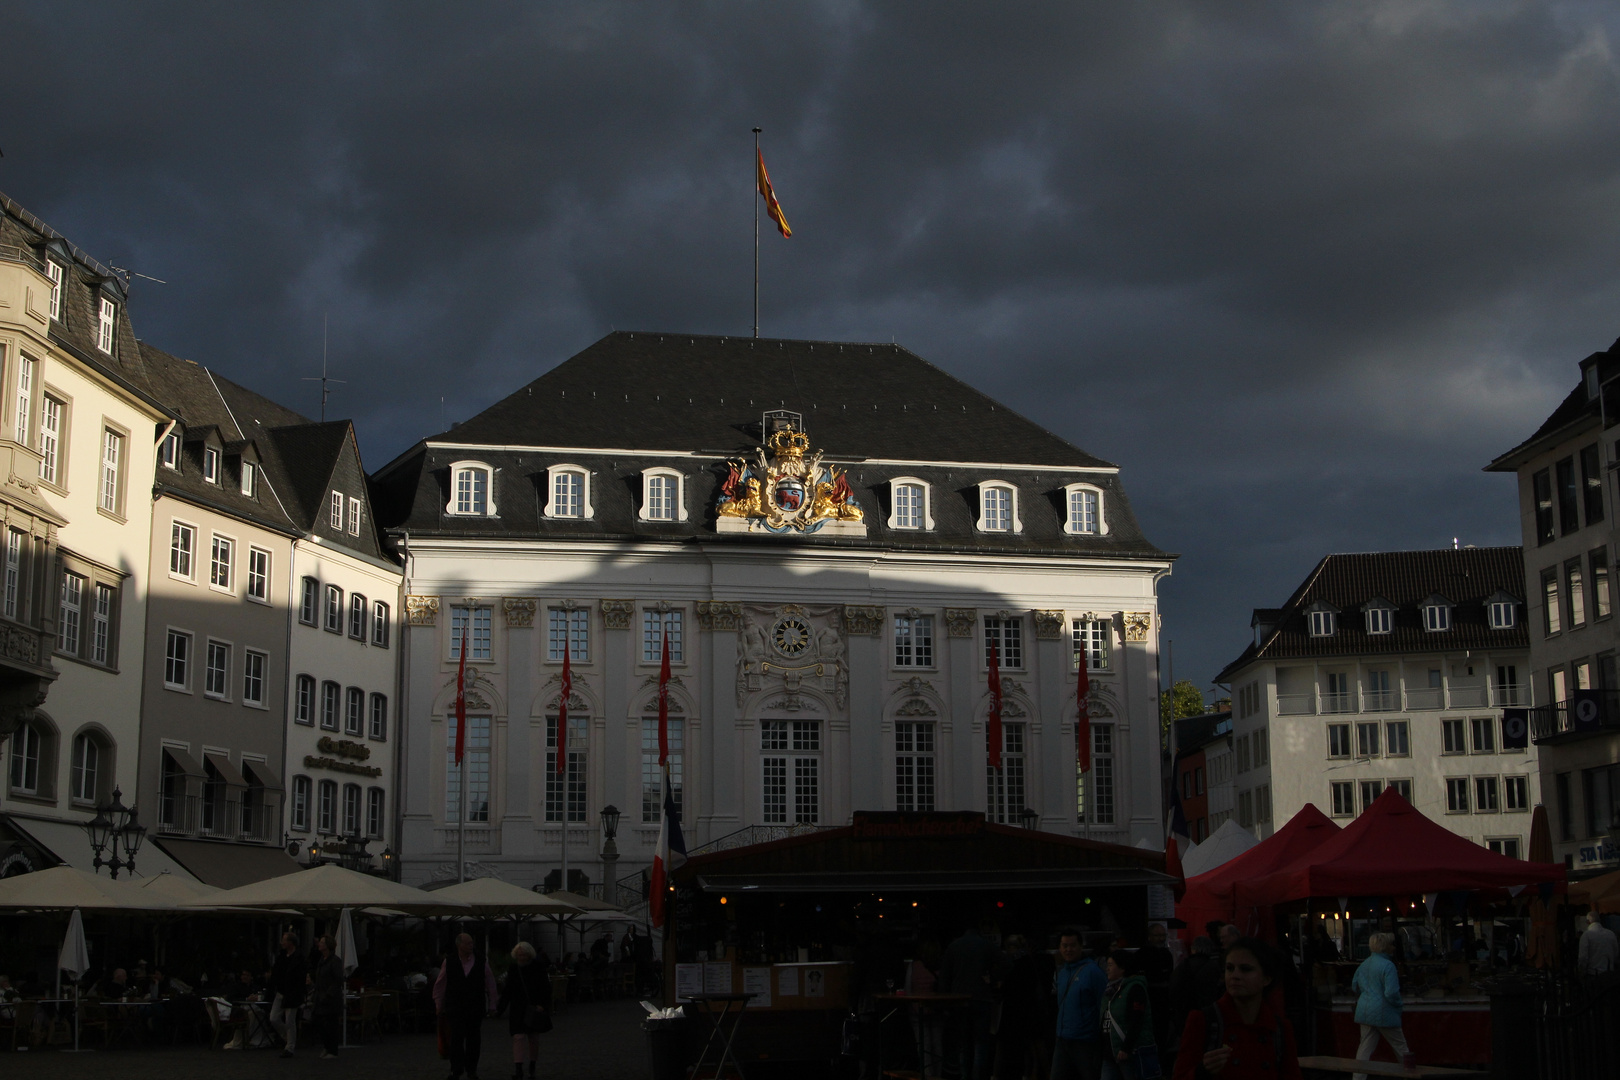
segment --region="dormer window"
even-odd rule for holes
[[[99,305],[97,335],[97,346],[100,351],[111,354],[113,350],[114,330],[116,315],[116,306],[109,298],[101,297]]]
[[[930,530],[934,528],[930,502],[930,486],[919,478],[901,477],[890,481],[892,511],[888,524],[891,529],[902,530]]]
[[[1373,606],[1365,609],[1366,625],[1366,632],[1370,635],[1389,635],[1392,631],[1392,609],[1382,606]]]
[[[178,432],[170,431],[163,439],[160,445],[159,461],[162,466],[174,470],[179,471],[180,449],[181,440]]]
[[[1310,636],[1315,637],[1332,637],[1336,630],[1336,612],[1322,607],[1309,612],[1309,620]]]
[[[997,481],[987,481],[979,484],[980,504],[979,529],[984,532],[1003,533],[1016,533],[1022,531],[1018,514],[1016,489],[1006,483]]]
[[[241,467],[241,494],[250,497],[254,496],[256,488],[257,467],[252,462],[243,461]]]
[[[1499,596],[1491,600],[1488,605],[1489,620],[1491,628],[1497,630],[1507,630],[1514,629],[1517,624],[1517,601],[1509,597]]]
[[[646,521],[686,521],[687,514],[684,502],[684,478],[682,474],[672,469],[655,468],[643,472],[643,494],[640,518]]]
[[[550,497],[544,515],[553,518],[585,519],[594,516],[590,498],[589,474],[582,466],[565,464],[553,466],[548,469],[548,488]]]
[[[60,321],[62,309],[62,291],[64,276],[64,267],[53,260],[47,259],[45,263],[46,273],[51,285],[49,301],[49,315],[52,321]]]
[[[485,463],[472,461],[463,461],[452,464],[450,468],[451,486],[450,500],[445,509],[446,514],[461,516],[495,516],[493,493],[493,469]]]
[[[1075,535],[1101,535],[1107,531],[1103,515],[1103,498],[1101,490],[1091,485],[1073,484],[1066,487],[1066,508],[1065,532]]]
[[[205,447],[203,453],[203,478],[210,483],[219,483],[219,476],[220,451],[211,447]]]
[[[1422,609],[1425,630],[1431,632],[1445,632],[1451,629],[1451,605],[1449,601],[1438,597],[1432,597],[1424,602]]]

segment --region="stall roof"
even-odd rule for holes
[[[851,825],[764,843],[693,856],[676,872],[676,879],[710,892],[819,892],[1008,890],[1170,884],[1162,853],[987,822],[982,813],[965,811],[940,813],[856,812]]]
[[[1340,832],[1340,827],[1312,804],[1307,803],[1280,829],[1267,839],[1210,871],[1188,878],[1184,897],[1177,905],[1177,915],[1195,931],[1200,930],[1206,921],[1217,919],[1225,921],[1234,918],[1234,890],[1239,882],[1266,875],[1294,862]]]
[[[299,871],[303,868],[280,847],[213,841],[181,839],[164,836],[157,838],[157,844],[204,883],[222,889],[230,889]]]
[[[1355,821],[1287,866],[1258,879],[1251,875],[1236,886],[1238,902],[1263,907],[1314,897],[1401,895],[1457,890],[1502,889],[1566,881],[1566,871],[1562,865],[1528,862],[1499,855],[1429,820],[1393,788],[1389,788]]]
[[[82,825],[75,822],[25,816],[9,812],[4,818],[14,830],[22,834],[36,846],[66,864],[87,872],[95,872],[93,851]],[[136,871],[121,878],[137,880],[165,872],[190,879],[192,875],[165,852],[149,841],[136,854]]]

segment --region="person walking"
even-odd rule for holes
[[[281,1058],[292,1057],[296,1051],[298,1014],[303,1001],[307,975],[307,966],[299,951],[300,940],[296,933],[288,931],[281,936],[281,949],[273,963],[269,988],[274,994],[269,1014],[270,1025],[282,1035],[284,1045]]]
[[[1116,950],[1106,960],[1106,974],[1109,981],[1102,1007],[1103,1023],[1108,1039],[1109,1055],[1104,1064],[1103,1076],[1109,1080],[1142,1080],[1144,1073],[1155,1077],[1160,1075],[1149,984],[1141,972],[1140,955],[1124,950]]]
[[[1604,926],[1600,914],[1594,910],[1586,915],[1587,929],[1580,935],[1577,964],[1580,976],[1590,979],[1608,975],[1620,968],[1620,942],[1615,933]]]
[[[1054,1047],[1050,1072],[1051,1080],[1100,1080],[1103,1061],[1101,1042],[1101,1003],[1107,988],[1107,978],[1095,962],[1083,956],[1080,933],[1074,928],[1064,928],[1059,935],[1058,959],[1060,966],[1054,976],[1053,987],[1057,1005]]]
[[[1224,964],[1224,995],[1213,1004],[1194,1009],[1187,1018],[1176,1057],[1173,1080],[1204,1080],[1211,1075],[1223,1080],[1302,1080],[1294,1034],[1288,1020],[1266,1004],[1267,991],[1280,975],[1281,957],[1267,945],[1253,939],[1239,938],[1227,949]]]
[[[311,1000],[315,1025],[323,1040],[322,1059],[337,1058],[343,1020],[344,996],[344,976],[342,962],[336,954],[334,939],[329,935],[323,935],[317,940],[318,958],[311,980],[312,986]]]
[[[449,1026],[450,1080],[456,1080],[464,1074],[471,1080],[478,1080],[477,1068],[481,1053],[481,1023],[485,1016],[494,1014],[499,997],[494,977],[483,957],[476,952],[473,937],[463,932],[456,939],[456,951],[443,962],[433,987],[432,993],[437,1013]]]
[[[535,947],[527,941],[520,941],[511,951],[513,965],[508,968],[496,1013],[509,1012],[509,1031],[513,1038],[514,1080],[524,1080],[525,1063],[529,1080],[534,1080],[538,1061],[539,1035],[552,1030],[550,975],[538,961]]]
[[[1406,1042],[1402,1028],[1402,1000],[1397,968],[1390,956],[1395,947],[1394,933],[1379,931],[1369,936],[1370,955],[1358,968],[1352,980],[1352,987],[1358,995],[1354,1018],[1360,1026],[1361,1038],[1356,1057],[1360,1061],[1370,1061],[1381,1035],[1396,1054],[1398,1062],[1409,1067],[1416,1062]],[[1357,1073],[1354,1080],[1367,1080],[1367,1073]]]
[[[976,927],[971,927],[947,947],[939,972],[938,985],[942,992],[969,996],[969,1031],[958,1032],[962,1080],[990,1080],[994,1046],[994,1013],[1002,976],[1000,952],[988,937],[989,923],[983,923]]]
[[[1003,985],[1002,1006],[998,1035],[1000,1047],[1000,1064],[995,1074],[1003,1080],[1021,1080],[1038,1076],[1043,1059],[1039,1055],[1051,1023],[1048,1005],[1053,972],[1050,954],[1031,950],[1024,935],[1013,935],[1006,940],[1007,970]]]

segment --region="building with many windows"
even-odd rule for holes
[[[1536,746],[1556,854],[1579,876],[1620,867],[1620,712],[1620,678],[1615,663],[1620,634],[1615,622],[1612,572],[1616,517],[1615,462],[1620,456],[1609,415],[1620,417],[1620,341],[1608,350],[1582,360],[1578,384],[1533,435],[1492,462],[1486,470],[1513,473],[1517,477],[1530,637],[1530,678],[1537,704],[1531,713],[1531,734]]]
[[[616,332],[467,422],[421,442],[375,475],[379,512],[405,558],[403,832],[407,882],[455,877],[458,839],[478,872],[530,885],[558,878],[565,842],[570,868],[602,881],[600,809],[620,807],[621,878],[649,865],[659,827],[657,700],[660,664],[669,649],[671,769],[690,849],[737,834],[753,837],[850,822],[855,810],[980,810],[996,821],[1128,844],[1162,845],[1158,782],[1156,584],[1171,562],[1141,534],[1114,466],[1068,444],[897,346]],[[1076,664],[1089,664],[1094,770],[1076,778]],[[1002,679],[1002,766],[987,765],[990,664]],[[457,669],[467,649],[467,762],[452,762]],[[559,722],[564,655],[572,678],[565,731]]]
[[[1334,555],[1324,558],[1281,608],[1253,612],[1254,641],[1216,678],[1233,697],[1231,768],[1237,823],[1264,839],[1310,802],[1337,819],[1354,818],[1388,787],[1394,787],[1430,818],[1494,850],[1522,858],[1527,850],[1530,810],[1541,799],[1535,749],[1525,746],[1522,709],[1531,703],[1521,550],[1517,547]]]

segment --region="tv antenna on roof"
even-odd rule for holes
[[[323,360],[322,375],[318,377],[304,377],[302,381],[317,381],[321,383],[321,397],[320,420],[324,424],[326,407],[330,391],[329,384],[346,384],[345,380],[330,379],[327,373],[328,356],[327,343],[327,316],[323,314]]]

